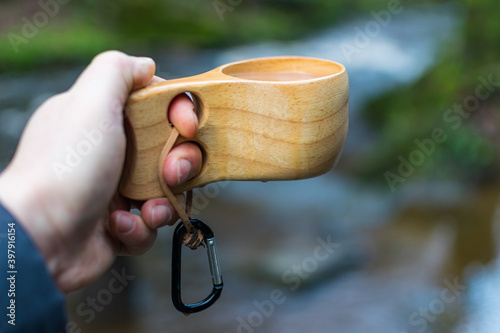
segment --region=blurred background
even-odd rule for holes
[[[225,288],[219,301],[206,311],[186,317],[174,310],[170,298],[171,227],[161,231],[155,248],[140,258],[120,258],[98,282],[68,297],[69,332],[358,332],[498,332],[500,318],[500,190],[499,186],[500,94],[500,24],[496,0],[425,1],[397,0],[209,0],[78,1],[60,0],[2,0],[0,7],[0,171],[9,163],[24,126],[32,113],[46,98],[68,89],[86,65],[100,52],[111,48],[156,59],[158,75],[168,79],[201,73],[228,62],[271,55],[304,55],[339,61],[346,66],[350,80],[350,129],[343,155],[335,171],[314,179],[291,182],[232,182],[212,184],[195,192],[194,215],[210,224],[216,235]],[[184,298],[191,301],[203,298],[212,288],[204,251],[183,251]]]

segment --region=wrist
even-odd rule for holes
[[[0,175],[0,202],[4,207],[15,219],[18,224],[23,228],[45,260],[46,266],[50,274],[55,277],[56,266],[52,257],[53,251],[50,250],[47,241],[52,242],[50,235],[51,231],[47,228],[46,215],[41,204],[37,198],[39,191],[35,186],[30,187],[22,184],[34,184],[24,176],[20,179],[7,168]]]

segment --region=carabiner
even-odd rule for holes
[[[209,262],[213,284],[213,288],[211,294],[201,301],[196,303],[186,304],[182,301],[181,292],[181,265],[182,241],[184,233],[187,232],[183,223],[179,223],[174,232],[173,237],[172,260],[172,301],[176,309],[185,314],[195,313],[203,310],[211,306],[220,296],[223,288],[223,284],[216,247],[214,235],[211,229],[202,221],[191,217],[190,220],[195,229],[200,230],[203,236],[203,241],[207,249]]]

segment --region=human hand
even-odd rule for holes
[[[27,231],[42,254],[57,285],[65,293],[82,287],[99,277],[112,263],[117,255],[136,255],[144,253],[152,246],[156,238],[158,228],[175,222],[178,218],[170,202],[166,198],[152,199],[140,204],[141,216],[129,213],[133,203],[116,193],[124,161],[126,142],[123,126],[123,107],[131,91],[161,79],[154,77],[155,65],[151,59],[132,57],[112,50],[97,56],[68,91],[50,98],[33,115],[25,128],[13,160],[0,175],[0,201]],[[198,147],[191,143],[184,143],[172,149],[166,159],[163,172],[168,185],[175,186],[188,180],[198,173],[201,167],[201,153]],[[191,99],[181,94],[173,100],[169,108],[169,119],[184,137],[191,138],[196,134],[198,122]]]

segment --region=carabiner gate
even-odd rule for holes
[[[182,243],[183,235],[187,231],[183,223],[179,223],[174,232],[173,237],[172,260],[172,302],[177,310],[185,314],[195,313],[203,310],[211,306],[220,296],[223,288],[223,284],[216,247],[214,235],[211,229],[203,221],[190,217],[190,221],[194,228],[200,230],[203,236],[203,241],[207,250],[212,279],[213,285],[212,292],[204,299],[196,303],[186,304],[182,301],[181,292],[181,265]]]

